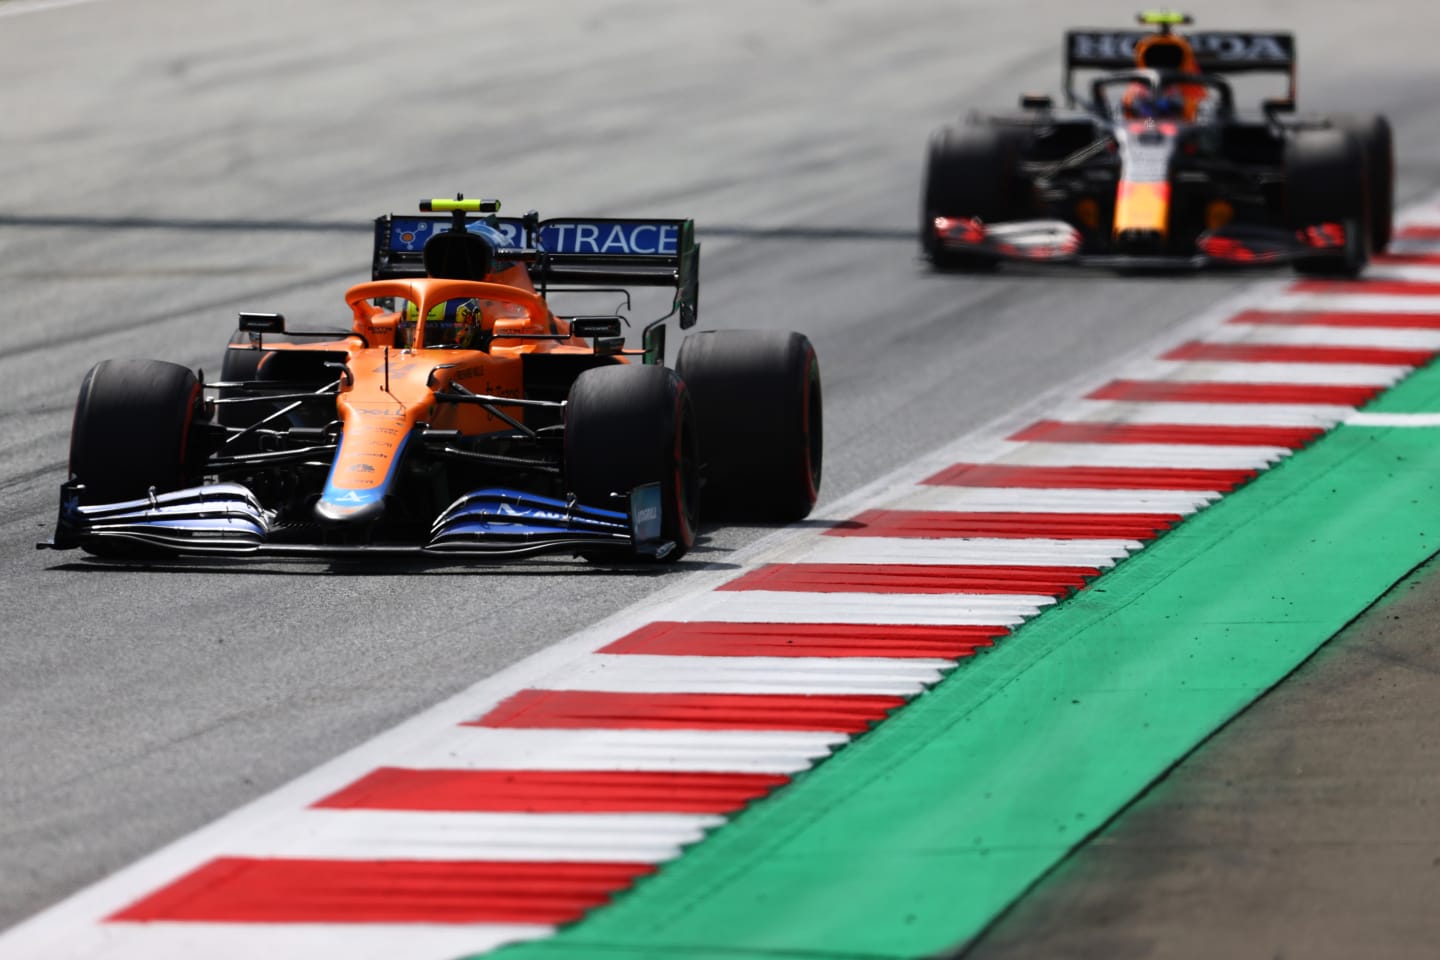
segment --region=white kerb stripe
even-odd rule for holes
[[[721,815],[629,813],[583,814],[531,813],[461,813],[308,809],[264,825],[264,829],[233,835],[221,856],[369,861],[378,860],[659,863],[676,857],[683,846],[699,840],[707,830],[726,821]]]
[[[1440,427],[1440,413],[1357,413],[1353,414],[1345,421],[1347,425],[1361,427],[1378,427],[1425,428]]]
[[[723,730],[667,730],[527,729],[458,727],[391,762],[393,766],[427,769],[694,772],[731,772],[788,774],[806,769],[850,738],[842,732],[812,732]]]
[[[1355,408],[1350,406],[1314,404],[1216,403],[1164,402],[1128,402],[1087,400],[1076,402],[1059,411],[1059,419],[1066,421],[1143,424],[1165,424],[1227,426],[1331,426]]]
[[[1388,263],[1372,261],[1365,271],[1364,278],[1368,280],[1384,280],[1433,283],[1440,282],[1440,265]]]
[[[940,540],[868,537],[819,537],[810,542],[810,549],[793,554],[795,561],[816,563],[873,564],[1063,566],[1106,567],[1144,546],[1139,540],[1082,540],[985,538]]]
[[[952,512],[1081,513],[1133,514],[1140,513],[1163,513],[1188,514],[1200,509],[1221,496],[1218,492],[1147,490],[995,488],[935,486],[914,486],[885,506],[889,509]]]
[[[1408,374],[1413,367],[1405,365],[1304,363],[1189,361],[1152,360],[1140,362],[1127,366],[1116,379],[1163,380],[1182,382],[1254,383],[1371,386],[1389,386]]]
[[[549,936],[555,931],[551,925],[525,924],[286,924],[150,922],[102,924],[73,928],[49,950],[36,936],[33,951],[23,955],[30,960],[261,960],[319,960],[324,957],[348,960],[451,960],[494,950],[504,945]]]
[[[1382,313],[1395,312],[1440,314],[1440,295],[1337,293],[1287,293],[1278,295],[1275,300],[1266,302],[1265,307],[1277,310],[1347,312],[1373,312]]]
[[[1039,466],[1091,466],[1200,469],[1261,469],[1289,455],[1292,450],[1284,447],[1268,447],[1172,444],[1112,444],[1012,442],[993,459],[996,463]]]
[[[679,693],[912,696],[938,681],[954,663],[941,658],[795,657],[730,657],[596,654],[581,661],[576,668],[544,679],[537,686],[548,689],[625,693]]]
[[[716,591],[659,609],[655,619],[779,623],[927,624],[1014,626],[1056,601],[1048,596],[960,594],[925,595],[775,592],[769,591]]]
[[[1218,328],[1204,338],[1205,342],[1242,342],[1259,345],[1330,346],[1433,350],[1440,349],[1440,329],[1324,326],[1313,325],[1244,324],[1231,322]]]

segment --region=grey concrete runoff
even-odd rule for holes
[[[1116,960],[1212,958],[1432,958],[1440,941],[1440,733],[1440,633],[1433,627],[1440,589],[1434,561],[1405,581],[1280,685],[1231,722],[1056,870],[957,958],[984,960],[1037,957]]]

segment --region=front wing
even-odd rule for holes
[[[663,558],[675,545],[661,538],[661,491],[658,483],[645,484],[629,491],[627,511],[588,506],[518,490],[491,488],[473,491],[453,503],[435,519],[425,543],[360,545],[277,541],[273,515],[264,509],[250,489],[235,483],[218,483],[109,504],[80,505],[82,486],[73,482],[62,485],[61,504],[54,539],[36,545],[43,549],[86,549],[102,555],[145,555],[266,557],[369,556],[430,556],[506,559],[553,553],[609,554]]]
[[[1298,230],[1248,225],[1232,225],[1199,234],[1194,255],[1156,255],[1119,253],[1083,254],[1083,236],[1074,226],[1062,220],[1038,220],[986,223],[976,218],[935,217],[931,225],[933,250],[1024,262],[1124,268],[1195,269],[1216,266],[1246,267],[1284,264],[1300,260],[1332,257],[1340,261],[1349,255],[1348,242],[1354,227],[1339,223],[1318,224]]]

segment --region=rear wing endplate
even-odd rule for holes
[[[1289,97],[1293,100],[1296,94],[1296,43],[1292,32],[1193,31],[1179,34],[1191,45],[1199,70],[1210,73],[1283,73],[1289,76]],[[1071,103],[1077,102],[1072,90],[1072,74],[1077,69],[1123,70],[1136,68],[1135,47],[1143,38],[1154,35],[1153,31],[1077,29],[1065,33],[1064,90]]]

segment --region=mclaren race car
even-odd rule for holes
[[[1065,35],[1064,108],[1057,108],[1047,94],[1024,94],[1016,114],[976,116],[932,134],[921,202],[921,239],[924,254],[938,267],[987,268],[1004,259],[1099,264],[1123,268],[1291,263],[1303,275],[1353,275],[1390,241],[1393,205],[1393,157],[1390,125],[1383,115],[1300,116],[1295,113],[1295,39],[1290,33],[1180,32],[1191,20],[1180,13],[1147,13],[1139,18],[1151,31],[1072,30]],[[1242,113],[1230,77],[1269,73],[1288,76],[1286,96],[1263,100],[1260,111]],[[1076,90],[1077,70],[1085,82]]]
[[[496,558],[564,552],[595,560],[676,560],[692,546],[703,519],[787,521],[806,517],[819,491],[822,454],[821,384],[815,351],[800,333],[765,330],[696,331],[683,341],[674,370],[664,365],[666,321],[688,330],[697,320],[699,247],[689,220],[500,218],[498,202],[460,198],[421,202],[421,216],[382,216],[376,220],[372,280],[347,290],[348,328],[297,331],[278,313],[242,313],[215,383],[181,365],[157,360],[105,360],[89,370],[79,390],[56,530],[50,548],[80,548],[99,556],[400,554]],[[631,309],[630,285],[673,287],[670,312],[645,326],[639,345],[627,348],[622,313],[560,315],[550,305],[559,292],[600,295]]]

